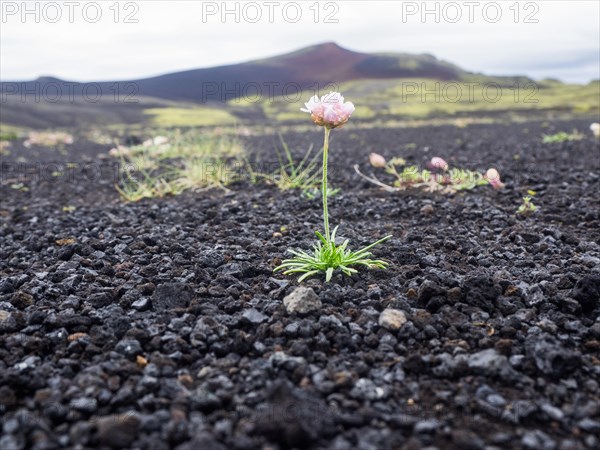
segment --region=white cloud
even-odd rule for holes
[[[318,2],[319,20],[316,24],[314,2],[300,2],[302,17],[297,23],[289,23],[295,12],[294,2],[280,1],[274,12],[274,23],[268,22],[269,2],[226,2],[227,9],[239,8],[238,23],[234,14],[229,14],[224,24],[219,14],[202,16],[214,6],[221,10],[225,2],[173,1],[152,1],[118,2],[119,20],[116,24],[114,2],[97,2],[103,15],[97,23],[90,23],[96,7],[84,0],[74,9],[73,23],[69,23],[67,2],[27,2],[28,10],[39,9],[39,24],[34,13],[21,18],[22,2],[3,0],[0,28],[0,76],[3,80],[32,79],[42,75],[52,75],[71,80],[89,81],[139,78],[167,72],[226,64],[266,57],[325,41],[334,41],[353,50],[369,52],[428,52],[473,71],[498,74],[525,74],[537,77],[558,77],[570,81],[584,82],[599,76],[600,56],[599,3],[594,1],[518,1],[519,19],[515,24],[515,2],[498,1],[502,15],[497,23],[490,23],[497,9],[492,2],[481,0],[473,12],[473,23],[468,22],[469,2],[346,1]],[[64,16],[55,24],[47,20],[55,17],[49,3],[57,4]],[[258,6],[264,18],[257,23],[249,23],[245,18],[253,18]],[[133,12],[139,23],[124,23],[125,17]],[[463,14],[458,23],[449,23],[457,10]],[[326,16],[331,13],[340,23],[324,23]],[[439,18],[430,12],[424,19],[420,16],[424,9],[431,11],[439,10]],[[538,23],[523,23],[531,13]],[[15,6],[19,9],[12,15]]]

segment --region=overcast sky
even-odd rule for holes
[[[2,14],[0,25],[0,77],[3,81],[33,79],[41,75],[51,75],[64,79],[81,81],[125,80],[188,69],[235,63],[280,54],[325,41],[334,41],[344,47],[361,52],[396,52],[429,53],[471,71],[502,75],[523,74],[537,79],[552,77],[571,82],[586,82],[600,77],[600,2],[596,1],[455,1],[340,1],[332,2],[298,1],[217,2],[187,1],[123,1],[114,6],[116,1],[28,2],[0,0]],[[231,12],[222,17],[225,8]]]

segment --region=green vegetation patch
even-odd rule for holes
[[[181,108],[165,107],[167,108],[152,108],[144,110],[144,114],[151,116],[151,121],[153,125],[161,127],[187,127],[206,126],[231,125],[239,121],[237,118],[224,109],[211,108],[207,107]]]

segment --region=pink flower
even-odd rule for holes
[[[499,172],[494,168],[489,168],[491,169],[488,169],[484,177],[492,186],[495,189],[502,189],[505,185],[501,181]]]
[[[354,105],[350,102],[344,102],[344,98],[340,93],[334,92],[330,92],[329,94],[322,96],[320,100],[316,95],[311,98],[309,102],[305,103],[306,108],[301,108],[301,111],[310,113],[315,124],[331,129],[339,127],[346,123],[355,109]]]
[[[445,171],[447,171],[449,167],[448,163],[443,159],[439,157],[433,157],[428,165],[429,165],[430,168],[435,169],[439,169]]]
[[[386,166],[386,162],[385,158],[381,155],[376,153],[370,153],[369,157],[369,161],[372,166],[378,168],[382,168]]]

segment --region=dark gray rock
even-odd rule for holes
[[[190,442],[187,442],[176,447],[176,450],[229,450],[227,446],[219,442],[209,433],[205,431],[200,431],[195,434]]]
[[[426,280],[419,286],[418,293],[418,304],[433,313],[440,309],[446,302],[447,290],[431,280]]]
[[[90,304],[96,308],[102,308],[107,306],[113,303],[113,297],[107,293],[103,292],[101,293],[96,293],[89,296],[87,300]]]
[[[287,448],[297,447],[301,448],[332,435],[335,429],[333,417],[333,413],[322,400],[309,394],[303,390],[297,388],[287,381],[280,380],[273,383],[269,390],[266,403],[258,406],[256,413],[257,420],[252,433],[260,435]]]
[[[18,309],[22,310],[33,304],[34,300],[33,296],[25,292],[19,291],[12,295],[12,297],[10,301],[13,306]]]
[[[149,310],[152,306],[149,298],[145,297],[143,297],[131,303],[131,307],[141,312]]]
[[[157,286],[152,297],[152,306],[155,311],[164,311],[179,308],[184,308],[188,306],[194,295],[193,291],[189,285],[182,283],[165,283]]]
[[[108,446],[112,448],[119,449],[129,447],[134,441],[138,434],[138,428],[140,421],[139,417],[134,413],[126,413],[124,414],[112,415],[99,417],[94,421],[97,429],[97,438],[100,444]]]
[[[115,349],[118,352],[131,359],[134,359],[137,355],[141,355],[143,351],[141,345],[139,341],[135,339],[123,339],[116,344]]]
[[[512,371],[506,356],[500,354],[494,349],[486,349],[469,356],[467,362],[470,369],[480,373],[489,374],[487,375],[497,376],[501,374],[507,374]]]
[[[495,302],[501,294],[500,287],[496,284],[492,278],[484,276],[476,276],[465,279],[463,286],[463,289],[465,293],[465,302],[470,305],[477,307],[487,312],[492,312],[495,307]]]
[[[578,280],[572,292],[572,297],[579,302],[583,311],[586,312],[590,312],[600,304],[600,276],[589,275]]]
[[[534,359],[535,365],[540,373],[556,377],[566,377],[581,364],[581,353],[563,347],[557,339],[546,333],[541,333],[538,335],[532,335],[527,338],[525,345],[527,356]]]
[[[386,390],[383,388],[378,386],[371,380],[367,378],[360,378],[355,384],[353,388],[349,394],[353,397],[364,401],[367,400],[378,400],[384,398],[386,395]]]
[[[527,432],[523,437],[521,441],[522,445],[527,449],[536,450],[554,450],[556,447],[556,442],[552,439],[547,434],[539,430],[531,432]]]
[[[242,317],[245,321],[251,324],[256,325],[260,324],[268,320],[268,316],[259,312],[256,308],[252,308],[244,311]]]

